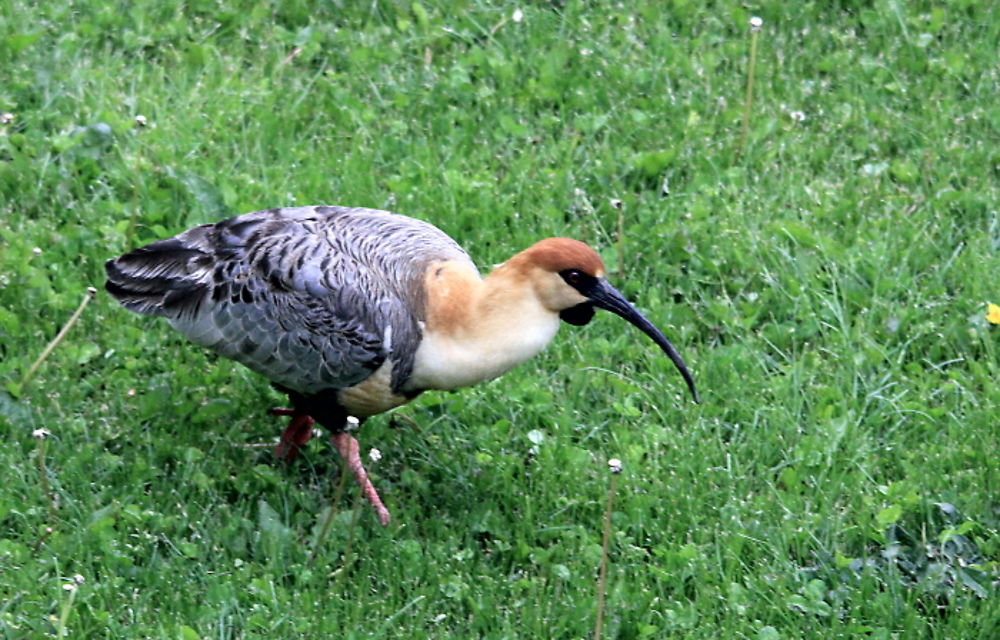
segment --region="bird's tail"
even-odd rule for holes
[[[211,279],[214,257],[208,237],[211,225],[202,225],[180,235],[146,245],[105,263],[107,278],[105,289],[129,310],[143,314],[173,318],[188,313],[196,313],[207,291]]]

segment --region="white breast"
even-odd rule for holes
[[[449,390],[469,386],[499,377],[514,367],[538,354],[555,336],[560,322],[557,314],[538,306],[506,326],[491,326],[487,323],[473,335],[455,335],[426,332],[415,356],[413,374],[407,386],[414,389],[426,389]]]

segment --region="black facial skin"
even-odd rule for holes
[[[583,326],[590,322],[593,318],[595,313],[593,304],[588,302],[577,305],[563,310],[559,312],[560,319],[574,326]]]
[[[576,269],[569,269],[558,272],[564,281],[585,296],[589,301],[560,312],[560,318],[571,324],[582,325],[590,321],[594,313],[593,307],[602,308],[618,315],[640,329],[656,342],[672,361],[683,377],[696,403],[700,401],[693,379],[683,359],[667,338],[611,285],[604,279],[593,276]]]

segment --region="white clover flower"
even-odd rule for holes
[[[613,458],[608,460],[608,464],[609,468],[612,473],[617,474],[622,471],[622,461],[617,458]]]
[[[761,17],[754,16],[750,18],[749,23],[752,31],[758,32],[762,29],[763,21]]]
[[[515,9],[511,17],[512,21],[516,23],[520,23],[523,19],[523,12],[519,9]]]
[[[374,463],[379,461],[382,457],[381,451],[376,448],[372,448],[369,453],[369,459]]]
[[[0,117],[0,124],[6,125],[12,123],[15,117],[13,113],[5,112]]]
[[[42,440],[51,435],[50,431],[44,428],[39,428],[32,431],[32,438]]]
[[[135,115],[135,124],[140,127],[146,127],[148,123],[147,118],[143,115]]]

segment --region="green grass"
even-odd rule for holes
[[[986,302],[1000,302],[1000,69],[1000,9],[987,2],[538,2],[534,3],[438,2],[14,2],[0,6],[0,110],[14,115],[0,130],[0,431],[7,444],[0,449],[0,626],[4,638],[585,638],[592,634],[608,457],[624,459],[613,520],[604,638],[818,638],[995,639],[1000,620],[1000,463],[1000,332],[986,321]],[[163,323],[129,314],[102,292],[26,387],[19,381],[102,273],[107,257],[203,222],[265,207],[322,203],[388,208],[433,222],[461,242],[485,269],[545,235],[571,235],[600,249],[616,282],[677,344],[697,377],[704,404],[692,405],[672,365],[638,332],[606,313],[583,330],[567,326],[545,354],[497,381],[455,394],[433,393],[364,427],[360,442],[385,454],[371,469],[395,522],[383,529],[364,506],[353,529],[355,495],[341,501],[330,536],[309,559],[338,475],[334,452],[320,439],[291,467],[276,465],[267,448],[283,425],[265,411],[284,402],[263,379],[184,342]],[[746,149],[739,154],[751,14],[763,17]],[[43,461],[51,499],[40,476],[37,428],[48,428]],[[64,588],[77,573],[85,580],[72,595]]]

